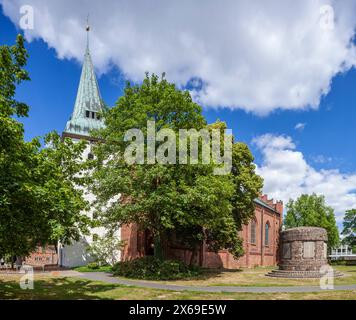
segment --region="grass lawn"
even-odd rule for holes
[[[180,285],[203,286],[255,286],[253,287],[262,286],[301,286],[305,285],[314,286],[314,285],[318,286],[321,282],[317,279],[284,279],[268,277],[264,276],[273,269],[269,267],[257,267],[259,268],[250,269],[228,270],[221,272],[205,271],[202,275],[191,279],[163,281],[152,281],[154,282]],[[334,269],[340,271],[346,275],[340,278],[335,279],[335,285],[339,285],[356,284],[356,266],[333,266]]]
[[[356,300],[356,291],[333,291],[314,293],[273,293],[269,294],[241,293],[215,293],[183,292],[169,291],[132,287],[128,287],[119,285],[81,279],[72,277],[40,276],[35,275],[34,290],[22,290],[19,285],[20,276],[16,275],[0,275],[0,299],[41,299],[45,300],[52,299],[68,299],[72,300],[81,299],[109,299],[134,300],[138,299],[151,300],[164,300],[168,299],[173,300],[187,299],[218,300],[284,300],[288,299],[300,300],[304,299],[309,300],[313,299],[324,300],[339,299]]]

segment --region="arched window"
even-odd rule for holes
[[[269,232],[270,226],[268,222],[265,224],[265,246],[268,246],[269,244]]]
[[[250,235],[251,233],[250,239],[250,243],[255,244],[256,244],[256,221],[254,220],[251,221],[250,230]]]

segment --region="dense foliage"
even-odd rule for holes
[[[95,263],[99,266],[104,265],[108,265],[112,266],[118,261],[120,254],[120,250],[124,247],[124,242],[120,240],[118,234],[113,234],[107,233],[101,237],[100,236],[88,246],[87,250],[91,257],[95,258]]]
[[[339,242],[339,234],[333,209],[325,204],[325,197],[316,195],[317,194],[307,195],[305,194],[300,196],[297,200],[290,200],[287,205],[287,213],[284,222],[284,227],[289,228],[307,226],[326,228],[328,237],[328,244],[329,248],[337,246]]]
[[[160,244],[174,233],[185,239],[182,239],[193,252],[192,263],[200,245],[204,240],[211,250],[227,249],[236,257],[243,256],[242,239],[237,236],[242,227],[254,214],[254,200],[262,189],[262,179],[256,174],[251,153],[244,143],[234,143],[232,149],[232,172],[226,175],[214,175],[215,163],[203,164],[180,164],[161,164],[157,163],[129,164],[122,158],[129,143],[124,139],[126,131],[133,128],[142,130],[147,143],[147,121],[151,120],[156,122],[155,133],[164,128],[173,129],[176,134],[181,129],[209,130],[218,129],[223,132],[227,125],[219,121],[209,126],[202,115],[200,106],[193,102],[189,92],[179,90],[165,79],[147,75],[142,84],[135,86],[127,86],[124,94],[113,108],[104,113],[106,128],[96,133],[97,137],[105,141],[94,150],[97,161],[93,176],[94,182],[91,186],[98,199],[97,208],[103,223],[106,227],[115,229],[124,224],[137,223],[143,230],[149,230],[155,237],[155,255],[161,258],[165,256],[164,247]],[[103,213],[101,208],[117,195],[121,195],[120,201],[115,202]],[[156,142],[155,147],[157,152],[163,143]],[[180,150],[177,142],[177,156]]]
[[[348,245],[352,247],[355,252],[356,252],[356,209],[354,209],[346,211],[343,223],[343,228],[342,235],[344,235],[343,243]]]
[[[201,273],[200,269],[195,266],[188,266],[181,261],[169,260],[164,260],[158,259],[152,256],[146,256],[148,257],[133,259],[135,260],[121,262],[117,263],[113,268],[114,275],[119,276],[130,278],[138,279],[155,280],[174,280],[190,278],[197,276]]]
[[[16,119],[27,116],[29,107],[25,104],[15,99],[16,87],[23,81],[30,79],[24,68],[27,60],[27,54],[22,36],[18,36],[15,46],[0,46],[0,256],[27,256],[38,244],[55,243],[60,239],[65,243],[78,238],[80,230],[85,232],[88,220],[79,213],[87,205],[82,198],[82,192],[76,188],[73,182],[80,180],[77,174],[81,169],[80,164],[76,162],[83,150],[84,145],[80,143],[76,144],[68,140],[62,141],[58,134],[52,133],[44,138],[45,147],[41,147],[41,140],[36,138],[29,142],[25,142],[23,124]]]

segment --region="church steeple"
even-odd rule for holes
[[[64,133],[79,135],[89,137],[91,129],[98,129],[103,127],[103,123],[98,114],[102,109],[104,104],[101,98],[100,92],[95,73],[90,53],[89,44],[89,37],[90,27],[88,22],[86,27],[87,35],[87,41],[86,48],[80,81],[74,108],[72,115],[65,128]]]

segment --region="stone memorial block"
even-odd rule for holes
[[[295,279],[300,278],[319,278],[324,275],[319,271],[327,266],[328,266],[327,255],[327,243],[328,239],[326,229],[315,227],[299,227],[287,229],[281,232],[280,245],[280,254],[279,269],[271,272],[267,274],[268,276],[282,278],[291,278]],[[332,277],[338,277],[342,276],[342,273],[335,271]]]

